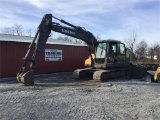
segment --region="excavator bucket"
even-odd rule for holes
[[[34,77],[33,70],[29,70],[25,68],[23,69],[22,67],[22,69],[17,75],[17,81],[24,84],[24,85],[29,86],[33,86],[34,84]]]

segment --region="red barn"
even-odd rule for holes
[[[61,40],[57,40],[53,39],[50,38],[47,43],[44,50],[42,52],[39,60],[37,65],[36,66],[35,74],[43,74],[48,73],[59,72],[72,71],[78,68],[84,68],[84,62],[88,57],[88,49],[86,45],[83,45],[71,42]],[[33,39],[33,37],[21,36],[10,35],[0,34],[0,78],[3,77],[7,77],[16,76],[22,64],[22,59],[25,55],[27,51],[28,47]],[[55,51],[59,51],[59,59],[56,58],[49,54]],[[47,57],[47,55],[49,55],[52,57]]]

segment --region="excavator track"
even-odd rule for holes
[[[147,73],[147,70],[132,64],[131,63],[129,67],[130,77],[132,79],[141,79],[145,77],[146,77]]]
[[[94,69],[90,68],[82,69],[78,69],[73,72],[73,75],[75,79],[84,79],[89,78],[94,80],[103,81],[101,82],[105,81],[115,78],[119,78],[124,77],[128,79],[140,79],[144,78],[147,74],[147,71],[142,68],[132,64],[127,66],[122,69],[118,68],[110,69]]]
[[[127,75],[127,71],[125,70],[102,70],[94,72],[93,77],[94,80],[98,80],[103,82],[104,81],[115,78],[126,77]]]
[[[84,69],[78,69],[73,72],[73,77],[76,79],[92,79],[93,77],[93,75],[95,71],[95,69],[90,68],[86,68]]]

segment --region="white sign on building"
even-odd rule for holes
[[[62,61],[62,50],[52,49],[45,49],[45,61]]]

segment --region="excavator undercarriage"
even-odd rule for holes
[[[84,79],[89,78],[94,80],[105,81],[115,78],[119,78],[122,77],[128,79],[140,79],[144,78],[147,74],[147,71],[144,69],[132,64],[129,65],[121,67],[114,68],[100,69],[87,68],[85,69],[78,69],[73,72],[73,75],[75,79]]]

